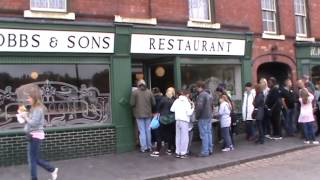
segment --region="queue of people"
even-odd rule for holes
[[[177,94],[173,87],[168,88],[165,95],[161,94],[159,88],[153,88],[153,92],[147,89],[146,83],[142,80],[139,80],[137,89],[133,91],[130,102],[133,109],[139,131],[140,149],[141,152],[150,152],[152,157],[159,157],[161,149],[167,146],[166,152],[169,156],[175,152],[177,158],[185,158],[191,153],[190,150],[193,133],[193,125],[197,122],[201,143],[201,150],[197,157],[208,157],[214,153],[214,144],[213,137],[215,133],[218,133],[222,141],[222,152],[228,152],[235,149],[233,137],[233,115],[235,106],[230,97],[223,87],[219,86],[216,90],[216,96],[218,96],[218,104],[214,103],[214,95],[207,90],[203,81],[198,81],[196,85],[197,94],[194,98],[194,94],[186,90],[180,90]],[[288,78],[281,87],[277,80],[271,76],[269,79],[261,78],[258,84],[254,85],[250,83],[246,83],[242,101],[242,117],[245,122],[246,132],[246,139],[257,144],[265,144],[265,139],[280,140],[285,136],[288,137],[300,136],[305,139],[304,143],[309,144],[319,144],[315,136],[319,134],[318,126],[320,117],[320,112],[319,108],[320,102],[320,84],[315,86],[309,81],[308,76],[304,76],[304,78],[296,82],[298,88],[294,89],[292,81]],[[151,130],[150,125],[151,119],[155,116],[159,116],[159,126],[155,129]],[[212,127],[213,119],[218,119],[220,126],[218,132],[214,132]],[[157,144],[153,148],[152,144]],[[150,135],[152,130],[153,136]],[[215,104],[219,107],[215,108]]]

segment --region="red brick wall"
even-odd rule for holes
[[[311,37],[315,37],[319,39],[320,39],[320,0],[309,0],[309,13],[310,21]]]
[[[294,0],[288,0],[282,1],[284,0],[277,0],[279,8],[278,10],[280,21],[280,33],[287,36],[294,37],[295,37],[296,32],[295,28],[295,24],[294,7],[294,3],[293,5]],[[262,22],[262,19],[261,20]]]
[[[156,17],[159,22],[179,23],[183,23],[187,24],[188,18],[189,20],[188,9],[188,0],[152,0],[151,3],[152,17]]]
[[[231,0],[233,1],[227,0],[216,0],[215,3],[215,21],[222,24],[222,26],[226,24],[231,25],[241,26],[245,26],[250,27],[250,31],[257,33],[262,31],[261,14],[260,7],[260,1],[258,0]]]

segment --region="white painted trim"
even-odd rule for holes
[[[119,15],[115,15],[115,17],[114,22],[125,23],[129,23],[144,24],[157,25],[157,19],[155,18],[143,19],[145,18],[134,18],[122,17]]]
[[[296,37],[296,41],[300,41],[311,42],[315,42],[315,38],[313,37],[308,37],[310,38],[306,37],[297,35]]]
[[[189,20],[187,24],[187,27],[195,27],[204,28],[215,29],[219,29],[221,28],[221,24],[220,23],[202,22]]]
[[[266,33],[265,32],[262,34],[262,38],[264,39],[268,39],[281,40],[285,40],[285,35],[281,35]]]
[[[27,18],[38,18],[55,19],[62,19],[71,20],[75,20],[75,13],[71,12],[66,13],[60,12],[47,12],[37,11],[25,10],[24,13],[24,17]]]

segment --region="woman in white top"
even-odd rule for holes
[[[246,127],[246,139],[249,141],[254,140],[255,136],[254,127],[254,118],[252,118],[252,114],[254,110],[254,107],[253,102],[256,95],[256,93],[252,86],[253,85],[249,82],[245,84],[245,90],[244,94],[243,99],[242,111],[243,121],[245,121]]]
[[[179,158],[186,158],[186,155],[188,151],[189,135],[189,126],[190,118],[193,113],[194,109],[194,106],[188,98],[188,92],[184,90],[179,92],[179,98],[175,100],[170,110],[170,111],[175,113],[176,127],[176,157]]]

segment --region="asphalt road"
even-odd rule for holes
[[[174,180],[192,180],[190,179],[199,180],[209,179],[222,180],[290,180],[320,180],[320,146],[315,147],[297,151],[273,157],[269,158],[245,163],[229,167],[223,169],[219,169],[197,174],[181,177],[171,178]]]

